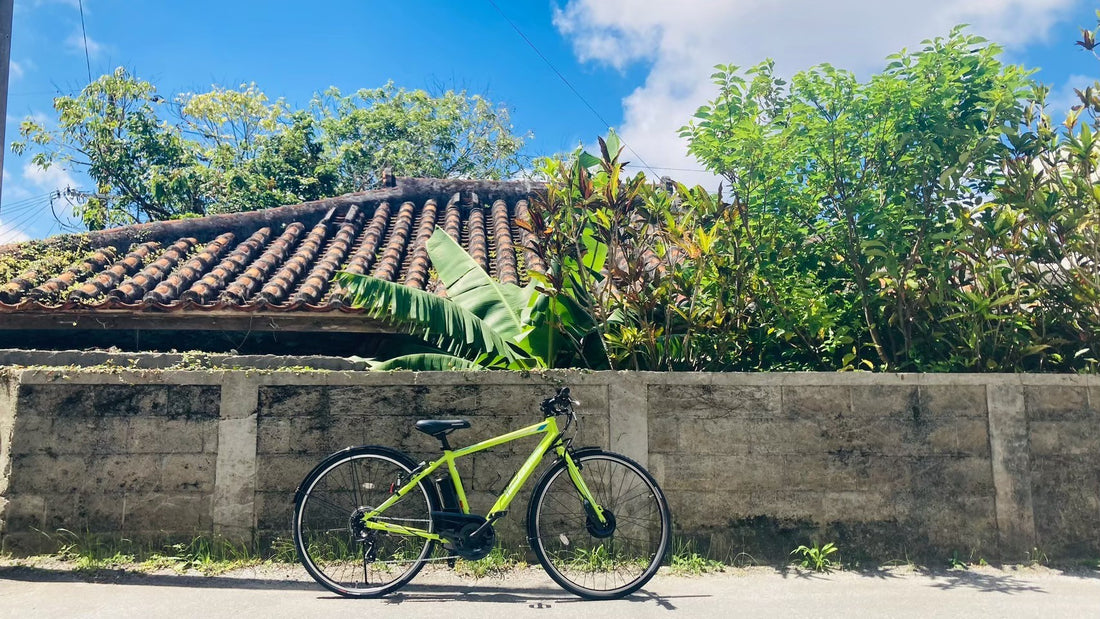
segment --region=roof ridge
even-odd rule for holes
[[[59,244],[77,238],[83,239],[94,248],[109,246],[127,246],[136,242],[155,241],[170,243],[182,237],[196,237],[200,240],[233,230],[242,239],[257,228],[317,217],[333,209],[343,210],[354,205],[362,206],[387,201],[399,204],[409,201],[419,204],[430,198],[437,198],[445,203],[450,196],[459,192],[473,192],[488,196],[489,200],[501,199],[512,200],[527,196],[545,186],[544,182],[525,180],[435,179],[407,177],[398,177],[395,186],[350,193],[322,199],[252,211],[217,214],[185,219],[148,222],[102,230],[60,235],[37,241],[47,245]],[[23,243],[0,245],[1,254]],[[316,222],[308,222],[307,227],[311,228]]]

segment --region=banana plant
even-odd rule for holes
[[[444,231],[437,229],[427,243],[427,251],[437,274],[447,293],[445,297],[364,275],[341,272],[334,279],[346,289],[353,306],[365,308],[369,316],[388,322],[423,341],[397,341],[387,351],[392,358],[372,364],[373,369],[449,370],[503,369],[524,370],[550,367],[559,354],[555,347],[547,345],[548,331],[559,327],[563,321],[583,323],[583,317],[576,318],[547,300],[533,282],[523,287],[494,280]]]

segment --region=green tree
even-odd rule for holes
[[[522,169],[517,155],[525,142],[523,137],[514,135],[508,110],[497,106],[481,96],[451,91],[435,97],[422,90],[409,91],[389,83],[380,88],[360,90],[345,96],[335,86],[314,97],[312,111],[322,129],[326,154],[337,165],[343,191],[358,191],[374,186],[382,169],[391,168],[396,175],[439,178],[459,177],[495,179],[507,178]]]
[[[736,252],[728,255],[729,220],[721,214],[720,201],[701,188],[665,187],[649,182],[643,174],[625,175],[621,141],[614,132],[599,140],[600,157],[580,151],[567,160],[553,159],[542,163],[541,171],[548,179],[547,191],[531,201],[528,220],[516,222],[536,237],[532,248],[538,259],[537,267],[529,265],[532,279],[538,282],[547,302],[549,319],[556,328],[548,333],[558,338],[559,363],[570,359],[592,369],[677,370],[722,370],[731,368],[731,344],[737,345],[743,323],[737,319],[742,307],[730,298],[743,292],[741,277],[745,274],[736,262]]]
[[[1077,101],[1070,110],[1049,110],[1046,101],[1049,89],[1039,84],[1034,88],[1020,126],[1007,133],[1010,150],[1002,160],[1005,179],[995,190],[998,200],[1006,206],[1002,216],[1020,239],[1015,253],[1028,268],[1020,270],[1026,284],[1042,292],[1027,309],[1037,331],[1044,333],[1044,339],[1034,344],[1048,351],[1053,366],[1064,369],[1097,369],[1100,365],[1100,166],[1100,80],[1077,92]],[[1082,38],[1076,43],[1094,56],[1099,28],[1082,30]]]
[[[20,154],[29,148],[36,150],[31,161],[44,169],[54,165],[85,171],[96,184],[95,194],[75,210],[91,230],[150,219],[166,219],[183,215],[205,213],[206,203],[198,190],[199,178],[195,150],[178,127],[167,124],[159,117],[166,103],[152,84],[135,78],[121,68],[92,82],[78,96],[61,96],[53,101],[58,116],[56,128],[51,129],[31,118],[24,120],[20,128],[21,140],[12,144],[13,151]]]
[[[422,91],[405,91],[391,85],[345,97],[333,88],[317,98],[308,110],[292,110],[283,100],[272,101],[254,84],[243,84],[234,90],[215,86],[210,92],[181,94],[168,101],[152,85],[121,68],[90,83],[78,95],[55,98],[56,126],[29,118],[21,124],[21,139],[11,145],[16,154],[31,150],[33,163],[43,168],[58,165],[84,172],[96,183],[95,192],[75,210],[90,229],[151,220],[248,210],[310,200],[373,186],[381,169],[389,166],[398,175],[443,177],[460,176],[503,178],[519,170],[517,154],[524,140],[512,134],[507,112],[482,97],[450,92],[435,98]]]
[[[681,134],[689,139],[691,152],[710,170],[726,178],[745,233],[757,250],[753,257],[760,286],[758,299],[770,302],[761,321],[792,336],[790,342],[826,359],[841,355],[838,365],[864,365],[890,370],[927,367],[948,355],[937,332],[943,303],[960,285],[951,275],[956,264],[960,215],[976,207],[994,187],[1005,146],[1001,136],[1020,119],[1027,72],[999,61],[1000,48],[957,28],[947,37],[924,42],[922,50],[892,55],[885,70],[862,83],[851,73],[824,64],[793,76],[789,85],[775,76],[770,61],[741,74],[734,66],[719,66],[713,77],[720,94],[701,108]]]
[[[322,147],[317,140],[314,119],[304,112],[291,113],[282,99],[270,104],[267,96],[253,84],[242,84],[237,90],[215,86],[210,92],[177,96],[179,122],[184,133],[195,138],[191,145],[202,165],[195,171],[201,180],[199,190],[208,201],[208,212],[235,212],[275,206],[328,196],[336,193],[338,181],[334,166],[322,157]]]

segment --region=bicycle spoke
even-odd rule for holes
[[[341,595],[358,596],[379,595],[402,585],[414,576],[430,553],[434,543],[424,538],[367,528],[357,517],[361,509],[372,509],[371,505],[380,505],[390,497],[388,482],[383,486],[377,480],[394,479],[409,475],[414,466],[381,449],[360,448],[318,466],[303,484],[304,493],[295,508],[295,541],[304,566],[318,582]],[[376,517],[377,521],[432,530],[431,503],[424,487],[419,485]]]
[[[533,495],[529,524],[534,550],[552,578],[565,588],[583,597],[602,598],[621,597],[645,584],[656,571],[668,547],[670,525],[659,489],[641,469],[617,455],[596,452],[579,455],[578,460],[583,464],[582,475],[595,500],[608,516],[609,534],[601,537],[594,536],[595,524],[584,507],[578,491],[561,465],[551,471]]]

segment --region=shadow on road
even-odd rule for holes
[[[100,569],[88,572],[75,571],[66,569],[60,570],[26,566],[2,566],[0,570],[0,579],[30,582],[88,582],[105,584],[207,588],[260,589],[283,590],[321,590],[317,584],[311,581],[260,579],[237,577],[164,574],[146,574],[125,570]]]
[[[786,565],[776,568],[776,572],[785,579],[790,578],[796,578],[804,580],[825,580],[827,575],[835,570],[828,570],[817,572],[807,569],[799,568],[789,565]]]
[[[586,601],[569,594],[556,587],[519,588],[502,586],[433,585],[429,584],[419,585],[413,583],[392,594],[381,599],[384,604],[393,605],[413,603],[451,601],[482,603],[497,603],[524,604],[533,609],[551,608],[556,604],[571,604]],[[672,601],[683,598],[712,597],[707,595],[666,596],[643,590],[622,599],[630,602],[649,604],[671,611],[678,609]]]
[[[985,592],[993,592],[1009,594],[1026,592],[1037,593],[1047,593],[1042,587],[1022,580],[1012,575],[989,574],[964,571],[952,571],[944,573],[932,574],[936,579],[930,586],[944,590],[967,588]]]
[[[313,581],[268,579],[227,576],[212,576],[168,574],[147,574],[121,569],[101,569],[86,572],[26,566],[0,566],[0,579],[27,582],[86,582],[127,586],[165,586],[169,587],[262,590],[294,590],[317,591],[319,599],[348,600],[328,593]],[[381,603],[388,605],[428,602],[453,601],[483,603],[523,604],[535,609],[549,608],[558,604],[566,604],[585,601],[553,586],[541,587],[523,587],[464,585],[418,584],[414,582],[407,585],[397,592],[379,599]],[[673,601],[681,598],[710,597],[705,595],[666,596],[643,590],[624,598],[626,601],[651,605],[671,611],[677,609]]]

